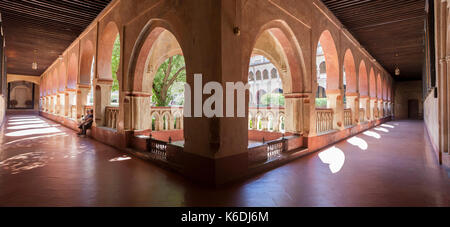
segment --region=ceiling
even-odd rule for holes
[[[0,0],[0,10],[2,17],[2,22],[6,40],[7,72],[11,74],[15,74],[39,76],[47,69],[96,17],[109,3],[112,0]],[[37,56],[38,70],[32,70],[32,64],[35,58],[34,50],[37,50]]]
[[[422,68],[424,60],[424,26],[426,14],[425,9],[425,0],[322,0],[325,4],[371,55],[393,76],[395,80],[420,80],[422,77]],[[395,76],[395,70],[397,64],[401,72],[401,76]]]
[[[8,73],[40,76],[65,49],[69,46],[106,6],[112,0],[1,0],[0,4],[6,41],[6,52],[8,59]],[[322,0],[344,25],[355,37],[393,76],[397,80],[410,80],[421,79],[422,69],[424,58],[424,38],[425,0]],[[33,70],[31,66],[35,58],[34,53],[35,48],[37,53],[38,70]],[[397,64],[401,70],[401,76],[394,76]]]

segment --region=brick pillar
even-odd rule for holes
[[[352,112],[352,123],[353,125],[357,125],[359,122],[359,105],[360,107],[358,95],[347,95],[346,100],[347,98],[347,103]]]

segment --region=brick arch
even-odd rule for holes
[[[376,84],[377,82],[375,76],[374,70],[372,67],[369,74],[369,94],[371,98],[376,98],[377,93],[376,88],[377,87]]]
[[[377,77],[377,98],[381,99],[382,97],[382,78],[380,73],[378,73],[376,79]]]
[[[63,62],[62,61],[59,67],[59,73],[58,78],[59,76],[59,82],[58,91],[60,92],[64,92],[66,88],[67,81],[66,64]]]
[[[361,60],[359,68],[359,92],[362,97],[369,96],[369,80],[368,78],[366,65],[364,60]]]
[[[86,85],[91,84],[91,72],[92,66],[95,60],[94,57],[94,47],[93,43],[89,40],[87,40],[82,44],[80,63],[80,77],[79,82],[80,84],[84,84]]]
[[[324,53],[326,66],[327,82],[327,89],[326,87],[327,92],[331,91],[332,92],[338,90],[340,86],[339,71],[339,59],[337,50],[334,39],[330,31],[326,30],[322,32],[317,45],[316,50],[318,49],[319,44],[321,45]]]
[[[78,68],[78,59],[76,54],[74,53],[72,53],[69,58],[68,65],[68,76],[67,74],[68,79],[67,84],[67,88],[72,89],[76,89],[77,82]]]
[[[387,97],[388,101],[391,101],[392,99],[391,95],[392,97],[392,90],[391,86],[388,86],[387,91],[388,89]]]
[[[283,20],[274,20],[262,26],[254,38],[254,41],[252,46],[251,53],[247,53],[244,55],[247,62],[244,62],[243,67],[245,67],[244,72],[248,71],[250,59],[252,55],[261,55],[270,60],[273,65],[277,68],[283,85],[283,90],[287,93],[303,91],[305,86],[305,66],[302,52],[294,34],[288,25]],[[248,80],[244,77],[244,81]]]
[[[111,63],[114,44],[118,36],[120,37],[118,26],[114,21],[109,22],[101,33],[100,38],[98,54],[98,75],[100,79],[112,80],[112,73]],[[120,63],[119,66],[120,68]]]
[[[349,93],[356,93],[358,89],[357,88],[358,84],[357,83],[356,70],[355,61],[351,50],[347,48],[347,50],[344,57],[344,66],[346,77],[346,92]]]
[[[56,68],[54,68],[52,74],[52,82],[51,80],[52,95],[56,95],[58,91],[59,82],[58,73],[58,69]]]
[[[132,85],[133,92],[139,92],[152,93],[152,87],[153,79],[160,65],[170,57],[177,55],[184,55],[181,45],[179,41],[179,37],[170,24],[163,20],[155,19],[150,21],[143,29],[139,36],[132,53],[129,70],[128,84]],[[186,70],[188,64],[186,61]]]

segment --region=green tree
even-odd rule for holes
[[[111,65],[113,82],[112,88],[112,92],[118,91],[119,89],[119,83],[117,77],[117,72],[119,67],[120,59],[120,36],[118,35],[114,43],[112,55]]]
[[[184,57],[180,55],[176,55],[167,59],[159,68],[155,76],[153,83],[153,100],[157,106],[168,106],[170,102],[174,99],[174,95],[180,92],[179,88],[172,89],[173,85],[177,82],[186,82],[186,77],[185,64]]]
[[[327,98],[316,98],[316,107],[319,108],[327,108]]]
[[[264,106],[284,106],[285,104],[285,99],[283,94],[275,93],[270,93],[263,95],[261,99],[261,104]]]

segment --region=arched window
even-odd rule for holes
[[[271,71],[271,78],[274,79],[278,78],[278,74],[276,68],[273,68]]]
[[[280,116],[280,123],[279,128],[280,132],[284,133],[285,131],[285,118],[284,116]]]
[[[254,81],[255,80],[253,72],[249,72],[249,76],[248,80],[250,81]]]
[[[93,83],[94,77],[94,72],[95,58],[93,58],[91,67],[90,76],[90,91],[87,97],[87,105],[93,105],[94,99],[94,95],[93,97],[94,91]]]
[[[111,105],[118,106],[119,104],[119,82],[117,78],[117,72],[119,68],[120,58],[120,35],[117,35],[117,37],[114,43],[113,49],[111,62],[111,66],[113,82],[111,92]]]
[[[269,74],[267,70],[264,70],[263,73],[263,78],[264,80],[268,80],[269,78]]]
[[[319,74],[326,74],[326,65],[325,61],[324,61],[320,63],[319,68]]]
[[[273,121],[273,117],[272,114],[269,114],[267,118],[267,127],[268,131],[273,131],[274,129]]]
[[[257,123],[256,121],[257,125],[257,130],[261,130],[259,131],[263,130],[262,123],[262,117],[263,116],[259,115],[257,117]]]
[[[261,73],[259,70],[256,72],[256,80],[258,81],[262,80]]]

